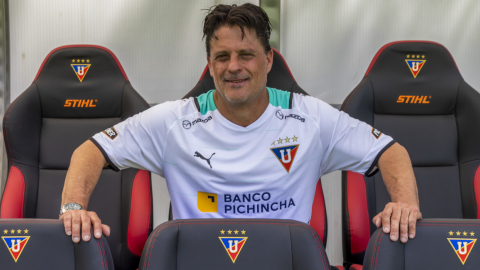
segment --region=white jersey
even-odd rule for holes
[[[291,219],[309,223],[316,184],[321,176],[336,170],[349,170],[363,174],[370,175],[376,172],[376,164],[381,153],[393,143],[393,139],[363,122],[350,117],[318,99],[267,87],[269,95],[269,105],[263,114],[253,123],[246,127],[238,126],[222,116],[216,108],[213,98],[214,89],[198,97],[164,103],[153,107],[95,135],[92,140],[101,150],[112,167],[117,170],[131,167],[148,170],[165,177],[172,202],[174,219],[199,218],[276,218]]]

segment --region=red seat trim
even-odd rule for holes
[[[21,171],[15,166],[11,166],[9,175],[6,186],[4,192],[1,207],[1,214],[0,218],[23,218],[23,209],[25,198],[25,180],[23,175]]]
[[[349,270],[362,270],[363,268],[363,266],[358,264],[354,264],[350,266]]]
[[[474,184],[475,200],[476,204],[475,207],[477,211],[477,219],[479,219],[480,217],[480,209],[479,205],[480,199],[480,166],[478,166],[474,178]]]
[[[314,228],[317,233],[324,244],[326,239],[326,211],[321,181],[320,178],[316,186],[315,194],[313,203],[312,207],[312,211],[310,223],[310,226]]]
[[[347,199],[349,232],[350,235],[345,237],[350,237],[351,249],[351,253],[359,253],[366,250],[370,237],[370,230],[368,210],[366,194],[366,188],[363,175],[349,171],[347,173]]]
[[[141,256],[144,245],[148,237],[151,217],[151,190],[149,172],[144,170],[139,170],[135,176],[132,188],[132,192],[130,212],[129,222],[127,236],[128,246],[131,252],[137,256]]]

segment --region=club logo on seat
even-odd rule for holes
[[[233,237],[219,237],[220,240],[222,244],[233,263],[237,260],[238,257],[240,252],[244,246],[246,241],[249,237],[237,237],[231,236]],[[240,232],[244,236],[246,232],[245,230],[239,231],[236,229],[233,231],[229,229],[228,231],[224,231],[223,229],[219,232],[224,236],[226,232],[229,235],[236,234],[234,235],[239,235]]]
[[[451,245],[455,252],[458,257],[462,263],[464,265],[468,257],[472,250],[475,243],[476,243],[477,239],[469,238],[447,238],[447,239]],[[450,231],[448,235],[454,236],[452,235],[463,236],[474,236],[475,234],[473,231],[469,233],[465,231],[463,232],[459,232],[461,231],[454,232]]]
[[[10,236],[2,236],[2,238],[7,247],[15,262],[17,262],[28,241],[30,237],[31,236],[23,235],[20,234],[26,234],[28,233],[28,229],[23,230],[19,229],[18,230],[12,229],[13,230],[8,230],[4,229],[3,234],[8,235],[12,235]]]
[[[81,59],[73,59],[71,65],[80,82],[82,82],[85,76],[91,65],[90,63],[89,65],[89,60]]]
[[[425,55],[421,55],[409,54],[405,60],[409,68],[413,75],[415,79],[426,62]]]
[[[269,148],[275,156],[279,161],[288,173],[289,173],[298,149],[299,148],[299,144],[295,144],[297,145],[292,145],[273,148]],[[291,141],[289,140],[297,141],[298,137],[293,136],[295,137],[291,138],[286,137],[286,139],[282,139],[280,138],[272,143],[272,145],[275,145],[275,143],[282,144],[283,141],[287,142]]]

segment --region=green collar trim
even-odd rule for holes
[[[283,109],[289,109],[291,94],[290,92],[277,89],[273,88],[267,87],[267,89],[269,96],[269,103],[275,107],[280,107]],[[196,99],[198,103],[198,107],[201,114],[204,115],[208,113],[209,111],[213,111],[217,110],[214,100],[213,95],[215,89],[213,89],[197,97]]]

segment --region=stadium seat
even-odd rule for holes
[[[273,60],[273,64],[271,70],[267,76],[267,86],[270,87],[286,91],[308,95],[296,82],[286,62],[281,54],[277,50],[272,48],[274,53]],[[322,188],[321,183],[319,179],[316,189],[315,197],[312,210],[312,216],[310,224],[317,232],[322,240],[324,246],[326,246],[327,236],[327,221],[326,212]],[[215,89],[214,81],[209,72],[208,66],[207,64],[196,86],[188,93],[183,98],[196,97],[213,89]],[[172,220],[172,212],[171,210],[169,220]]]
[[[406,148],[410,156],[417,182],[421,211],[424,218],[480,218],[480,209],[478,205],[480,198],[480,109],[480,94],[464,81],[452,57],[446,48],[438,43],[426,41],[399,41],[387,44],[378,51],[359,85],[351,92],[342,105],[342,110],[351,116],[367,123],[384,133],[390,135],[400,144]],[[380,173],[369,178],[346,170],[342,174],[344,258],[346,264],[362,264],[367,244],[376,227],[371,219],[384,208],[391,200]]]
[[[0,222],[0,233],[2,237],[0,252],[1,269],[16,270],[33,269],[92,270],[103,270],[114,269],[109,247],[106,240],[103,236],[99,239],[93,239],[88,242],[83,242],[76,244],[71,241],[71,237],[67,236],[63,227],[63,222],[59,220],[33,219],[2,219]]]
[[[58,218],[64,181],[73,151],[93,135],[149,107],[143,98],[134,90],[117,58],[111,51],[103,47],[88,45],[73,45],[56,48],[44,60],[31,86],[20,95],[10,106],[6,112],[3,122],[4,137],[8,159],[8,177],[0,208],[0,218]],[[150,172],[130,169],[117,173],[105,167],[90,199],[88,210],[96,211],[103,222],[111,227],[111,235],[107,238],[116,269],[136,269],[145,242],[152,229],[152,202]]]
[[[418,231],[417,236],[413,239],[404,244],[398,242],[393,242],[389,239],[389,235],[378,229],[372,236],[365,255],[364,268],[375,270],[403,270],[426,269],[478,269],[480,264],[480,251],[479,247],[475,246],[480,229],[480,220],[474,220],[430,219],[419,221],[417,225]]]
[[[294,269],[298,270],[309,269],[330,269],[329,263],[320,240],[315,230],[305,223],[288,220],[262,219],[194,219],[170,221],[159,225],[152,233],[146,243],[139,266],[139,270],[155,269],[159,270],[182,269],[193,269],[197,270],[208,269],[249,269],[253,270],[257,269],[268,270]]]

